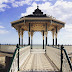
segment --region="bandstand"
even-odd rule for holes
[[[57,35],[59,30],[63,27],[64,27],[65,23],[56,19],[51,16],[46,16],[48,15],[44,14],[43,13],[39,8],[37,5],[37,9],[34,10],[36,11],[32,12],[34,13],[23,17],[22,17],[18,20],[11,22],[12,26],[18,31],[19,39],[19,46],[20,44],[20,34],[22,38],[22,46],[23,44],[23,33],[24,31],[28,31],[29,39],[29,46],[30,44],[30,34],[31,36],[31,50],[32,48],[32,41],[33,33],[37,31],[38,31],[42,32],[43,38],[43,50],[44,48],[44,37],[46,34],[46,46],[47,44],[47,37],[48,31],[52,31],[53,39],[53,46],[54,44],[54,34],[56,38],[55,46],[56,44],[57,46]]]
[[[71,64],[68,57],[67,53],[63,46],[59,47],[57,46],[53,47],[55,46],[47,46],[47,37],[48,31],[51,31],[52,32],[53,40],[53,45],[57,45],[57,35],[59,30],[63,27],[64,27],[65,23],[63,22],[58,20],[51,16],[48,16],[41,11],[37,5],[37,9],[34,10],[36,11],[32,12],[34,13],[23,17],[22,17],[18,20],[11,22],[12,27],[13,27],[18,31],[19,39],[19,45],[22,45],[23,47],[22,48],[17,45],[17,47],[13,55],[13,58],[9,69],[8,72],[19,72],[17,71],[22,72],[71,72],[72,68],[71,69]],[[43,49],[39,49],[33,50],[32,47],[32,41],[34,32],[35,32],[38,31],[42,33],[43,37]],[[29,38],[29,42],[28,44],[29,46],[23,46],[23,39],[23,35],[24,31],[28,31]],[[46,39],[46,48],[44,48],[44,36],[47,36],[45,37]],[[31,44],[30,41],[30,35],[31,37]],[[22,43],[20,43],[21,41]]]

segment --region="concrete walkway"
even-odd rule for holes
[[[21,67],[20,69],[20,72],[26,72],[27,71],[29,72],[29,71],[31,72],[32,71],[34,72],[34,71],[42,71],[43,72],[43,71],[48,71],[48,72],[50,71],[51,72],[53,71],[53,72],[55,71],[55,68],[57,72],[57,70],[54,65],[52,65],[52,63],[50,62],[49,58],[46,55],[45,53],[31,53],[25,61]],[[54,67],[53,66],[54,66]]]

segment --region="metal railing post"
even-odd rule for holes
[[[60,71],[62,72],[62,68],[63,62],[63,48],[64,48],[62,44],[61,47],[61,70]]]
[[[16,47],[18,48],[18,72],[19,70],[19,46],[18,43]]]

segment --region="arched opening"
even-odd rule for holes
[[[42,32],[36,31],[38,32],[34,32],[33,35],[33,43],[32,48],[36,48],[34,49],[38,48],[42,49],[43,47],[43,37]]]

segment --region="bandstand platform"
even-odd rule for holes
[[[11,22],[12,27],[13,27],[17,30],[19,37],[19,44],[17,44],[17,46],[15,47],[17,47],[13,55],[12,61],[9,68],[8,72],[71,72],[72,68],[71,69],[71,64],[66,51],[63,46],[59,47],[59,45],[57,43],[57,35],[60,29],[65,26],[65,23],[54,18],[55,17],[49,16],[48,16],[41,11],[37,5],[37,9],[34,10],[36,11],[32,12],[34,13],[23,17],[22,17],[18,20]],[[43,39],[43,45],[41,49],[39,48],[33,48],[33,43],[32,41],[34,32],[35,32],[38,31],[42,33]],[[24,31],[28,31],[28,36],[29,34],[28,41],[28,46],[23,46],[23,37]],[[53,38],[53,42],[52,46],[48,46],[47,35],[49,30],[50,32],[51,30]],[[44,42],[44,36],[46,39],[46,45]]]

